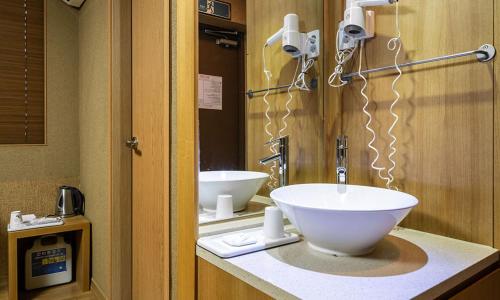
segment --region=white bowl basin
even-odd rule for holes
[[[321,252],[342,256],[354,256],[368,254],[373,250],[378,242],[406,217],[410,210],[418,204],[418,199],[408,194],[391,190],[372,187],[351,185],[340,186],[335,184],[304,184],[282,187],[273,191],[270,196],[291,222],[304,236],[310,247]]]
[[[245,209],[247,204],[251,199],[259,190],[263,184],[268,179],[269,175],[265,173],[248,171],[205,171],[199,173],[199,203],[204,210],[209,211],[216,211],[217,196],[225,194],[233,196],[233,211],[240,211]]]

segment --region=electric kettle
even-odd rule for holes
[[[84,213],[84,203],[85,199],[83,193],[75,187],[67,186],[60,186],[59,189],[59,196],[57,202],[56,201],[55,215],[64,217],[68,217],[81,214],[82,216]]]

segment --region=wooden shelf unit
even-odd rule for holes
[[[76,297],[89,291],[90,287],[90,222],[83,216],[74,216],[76,217],[64,218],[64,225],[16,231],[8,233],[8,285],[9,289],[8,296],[8,300],[14,300],[26,298],[31,299],[37,298],[37,295],[44,295],[48,294],[53,295],[52,291],[64,290],[72,295],[65,293],[65,297],[71,296]],[[28,291],[21,291],[19,284],[19,267],[18,246],[23,239],[33,238],[45,235],[66,233],[73,232],[75,238],[74,247],[73,268],[75,268],[75,277],[72,283]]]

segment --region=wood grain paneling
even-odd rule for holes
[[[336,66],[335,56],[336,46],[336,38],[338,23],[343,17],[343,11],[344,1],[324,1],[324,11],[323,20],[324,24],[323,51],[323,63],[324,67],[323,84],[325,98],[324,105],[324,154],[325,171],[324,178],[327,182],[334,183],[336,180],[336,171],[335,167],[336,163],[336,137],[340,135],[342,131],[342,93],[343,89],[335,88],[330,87],[328,83],[329,75]]]
[[[404,221],[403,225],[420,230],[493,246],[493,163],[493,68],[491,63],[479,64],[473,58],[452,61],[406,69],[403,76],[397,85],[402,97],[396,109],[401,118],[394,132],[398,138],[397,149],[396,185],[403,191],[414,195],[420,200],[419,204]],[[403,50],[399,61],[414,60],[475,49],[485,43],[493,43],[493,0],[469,1],[465,0],[455,1],[446,0],[442,1],[400,1]],[[364,127],[366,119],[361,110],[363,101],[360,95],[360,79],[343,90],[343,130],[350,138],[350,182],[356,184],[384,186],[369,167],[373,155],[366,147],[370,137]],[[373,102],[369,109],[375,117],[373,125],[378,135],[377,145],[384,157],[379,163],[388,166],[387,158],[389,139],[386,132],[393,120],[389,113],[389,107],[395,96],[390,89],[394,75],[370,75],[367,93]],[[376,8],[376,38],[367,42],[364,68],[393,64],[393,54],[386,49],[386,43],[394,34],[394,6]],[[329,139],[327,147],[335,147],[335,141]]]
[[[459,293],[450,298],[452,300],[463,300],[486,299],[500,299],[500,270],[498,269],[476,282]]]
[[[170,179],[169,172],[169,158],[170,154],[169,143],[170,136],[169,113],[169,67],[169,24],[170,20],[169,11],[170,1],[156,0],[148,1],[132,0],[132,105],[133,135],[139,139],[138,149],[134,152],[132,165],[133,175],[132,198],[132,299],[169,299],[170,246],[169,237],[170,225],[169,207],[170,203],[169,190]]]
[[[172,53],[171,99],[172,111],[171,115],[172,133],[171,177],[172,175],[171,194],[172,199],[171,206],[171,252],[172,261],[171,265],[172,299],[194,299],[196,294],[196,262],[195,249],[198,225],[197,181],[198,177],[197,110],[198,36],[197,1],[173,0],[172,5],[173,22],[171,23],[172,41],[171,49]]]
[[[112,61],[111,70],[112,74],[111,117],[111,197],[111,249],[110,253],[111,271],[111,284],[110,299],[116,299],[127,300],[131,299],[132,283],[132,240],[132,202],[131,198],[132,188],[132,171],[131,167],[132,161],[131,150],[125,146],[124,142],[131,136],[131,27],[131,1],[111,0],[112,26],[111,32],[112,36],[111,41]]]
[[[309,73],[319,79],[319,86],[311,92],[292,91],[293,99],[290,105],[291,113],[287,120],[288,126],[283,135],[290,135],[290,155],[289,166],[290,184],[322,181],[325,167],[323,159],[323,108],[322,55]],[[263,71],[262,48],[267,38],[283,26],[283,17],[287,14],[292,12],[298,14],[300,19],[300,31],[304,32],[316,29],[322,30],[323,1],[275,1],[257,0],[247,2],[247,57],[246,61],[247,69],[247,89],[258,90],[266,87],[267,83]],[[269,147],[264,145],[269,139],[264,130],[266,119],[264,115],[265,107],[262,93],[252,98],[247,98],[247,169],[268,172],[270,167],[258,165],[258,160],[271,154]],[[266,61],[273,75],[270,86],[290,84],[298,61],[293,59],[281,49],[279,42],[266,50]],[[289,95],[284,92],[279,94],[271,93],[268,97],[271,109],[270,114],[272,121],[270,129],[274,136],[278,137],[278,129],[282,126],[281,119],[286,114],[285,105]]]
[[[495,80],[494,93],[495,91],[494,100],[494,175],[494,235],[495,233],[494,244],[494,248],[500,248],[500,88],[500,61],[497,54],[494,64],[494,76]],[[494,1],[494,12],[495,14],[494,19],[495,35],[494,39],[495,43],[500,42],[500,30],[498,29],[500,25],[500,3]]]
[[[260,299],[274,299],[259,290],[244,282],[203,259],[198,257],[197,259],[198,277],[198,290],[197,299],[204,300],[222,300],[239,299],[243,300]]]
[[[231,4],[231,22],[233,22],[241,24],[245,24],[246,22],[246,0],[225,0],[222,2],[226,2]]]
[[[43,144],[45,140],[45,54],[44,1],[36,0],[27,1],[27,42],[26,47],[28,57],[25,61],[24,18],[24,2],[15,0],[1,1],[0,8],[0,133],[0,144]],[[25,67],[27,71],[28,89],[25,93]],[[25,95],[27,92],[27,104]]]

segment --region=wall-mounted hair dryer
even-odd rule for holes
[[[282,41],[282,49],[293,57],[297,57],[304,54],[308,56],[308,58],[315,58],[319,56],[319,30],[315,30],[308,33],[301,33],[299,30],[299,17],[295,14],[287,14],[284,18],[284,25],[277,32],[267,39],[265,46],[271,46],[281,39]]]
[[[399,0],[346,0],[346,8],[344,12],[344,19],[343,23],[344,33],[348,36],[355,39],[361,39],[367,36],[367,27],[365,21],[365,16],[364,7],[368,7],[381,6],[391,4]]]
[[[338,40],[339,50],[344,50],[354,48],[357,42],[357,41],[374,37],[375,33],[375,11],[365,11],[364,7],[382,6],[392,4],[399,0],[346,0],[346,8],[344,12],[344,19],[339,24]]]

